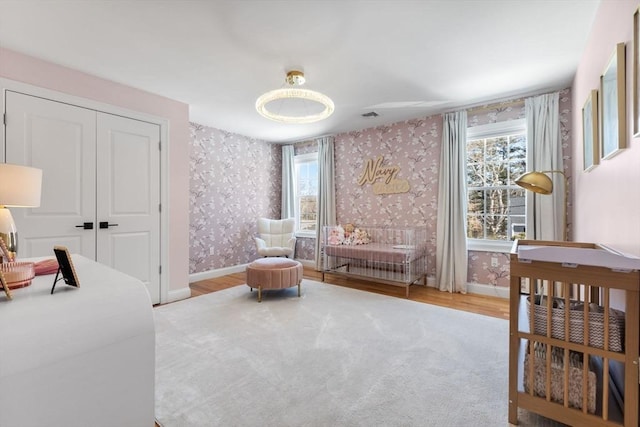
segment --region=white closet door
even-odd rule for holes
[[[97,261],[137,278],[145,283],[149,290],[153,303],[159,303],[160,299],[160,214],[159,210],[160,196],[159,184],[160,180],[160,129],[158,125],[114,115],[98,112],[97,131]]]
[[[95,260],[95,229],[77,228],[86,222],[95,225],[95,200],[96,177],[95,171],[96,147],[96,111],[9,91],[6,94],[6,162],[33,166],[43,170],[41,206],[37,208],[10,208],[18,230],[18,257],[53,256],[53,245],[66,245],[71,253],[77,253]]]

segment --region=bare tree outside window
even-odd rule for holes
[[[515,133],[478,139],[467,140],[467,162],[468,212],[467,216],[468,238],[491,240],[512,240],[523,237],[525,232],[525,190],[517,186],[514,181],[519,176],[526,171],[526,135],[524,131]]]

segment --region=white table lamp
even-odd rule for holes
[[[18,247],[17,230],[13,219],[11,213],[7,207],[39,207],[41,196],[42,170],[35,168],[19,165],[0,163],[0,237],[4,240],[9,251],[14,257],[17,252]]]

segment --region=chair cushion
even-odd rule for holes
[[[295,219],[274,220],[263,218],[258,219],[258,233],[260,238],[265,241],[267,247],[287,247],[290,245],[290,241],[295,235]]]
[[[299,262],[286,258],[272,257],[264,258],[258,259],[249,264],[251,268],[268,270],[275,269],[280,269],[285,268],[294,267],[300,264]]]

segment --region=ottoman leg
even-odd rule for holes
[[[258,286],[258,302],[261,302],[262,299],[261,286]]]
[[[298,297],[302,296],[301,295],[301,282],[299,282],[297,288],[298,286]]]

